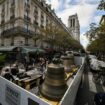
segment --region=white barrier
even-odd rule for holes
[[[50,105],[48,103],[40,99],[40,98],[33,94],[25,90],[11,82],[5,79],[0,76],[0,105]]]
[[[33,94],[22,88],[7,80],[0,76],[0,105],[52,105],[44,101],[40,98]],[[83,74],[84,64],[84,59],[82,58],[83,61],[81,62],[83,63],[78,71],[76,75],[70,84],[69,87],[60,102],[60,105],[74,105],[74,102],[76,97],[77,91],[81,80],[82,72]],[[79,61],[78,63],[80,63]]]
[[[69,88],[67,90],[63,98],[62,98],[62,100],[60,101],[60,105],[74,105],[75,102],[75,98],[76,98],[77,92],[78,91],[78,88],[81,81],[82,74],[84,69],[84,65],[85,63],[83,63],[71,83],[70,83]],[[83,59],[83,58],[82,58]],[[84,61],[84,60],[83,61]]]

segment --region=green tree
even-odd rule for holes
[[[92,23],[91,22],[89,31],[86,32],[86,34],[90,41],[92,41],[96,39],[97,38],[98,28],[96,25],[96,23]]]
[[[105,10],[105,0],[101,0],[99,5],[98,8],[100,10]]]
[[[54,26],[51,22],[50,24],[45,27],[46,28],[42,28],[40,29],[40,33],[42,36],[42,41],[48,44],[53,48],[55,46],[56,42],[56,35],[57,37],[59,30],[58,32],[59,28],[56,26]]]

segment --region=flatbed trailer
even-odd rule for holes
[[[67,82],[68,88],[65,93],[61,100],[58,102],[48,100],[45,98],[40,96],[40,97],[36,95],[31,92],[28,91],[13,83],[0,76],[0,105],[74,105],[75,103],[76,96],[81,80],[82,74],[84,69],[85,63],[85,57],[80,57],[80,59],[79,57],[77,61],[77,58],[75,59],[76,61],[80,66],[77,72],[73,77],[68,79]]]

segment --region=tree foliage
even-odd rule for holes
[[[90,41],[92,41],[96,39],[97,38],[98,28],[96,25],[96,23],[91,23],[90,26],[90,30],[86,32],[86,34]]]
[[[105,0],[101,0],[99,5],[98,8],[100,10],[105,10]]]
[[[64,29],[59,26],[59,27],[51,23],[49,24],[44,28],[40,28],[40,34],[34,37],[35,40],[39,40],[43,43],[45,43],[49,45],[49,46],[53,48],[64,49],[83,49],[79,42],[73,39]]]
[[[93,38],[95,39],[91,41],[87,49],[93,52],[105,52],[105,24],[103,25],[99,25],[97,28],[97,32],[96,36],[95,34],[96,38]]]
[[[105,20],[104,18],[104,22],[100,24],[100,25],[96,27],[96,25],[94,24],[90,25],[93,26],[89,28],[91,29],[86,33],[88,35],[86,36],[90,36],[88,38],[90,39],[90,43],[87,48],[87,50],[88,50],[95,53],[105,53]],[[101,0],[99,5],[98,8],[98,9],[103,10],[105,10],[105,0]]]

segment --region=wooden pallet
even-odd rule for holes
[[[18,81],[18,85],[22,87],[27,90],[30,90],[32,87],[37,86],[39,85],[42,78],[42,76],[41,75],[37,75],[30,78],[27,78],[21,79]]]

